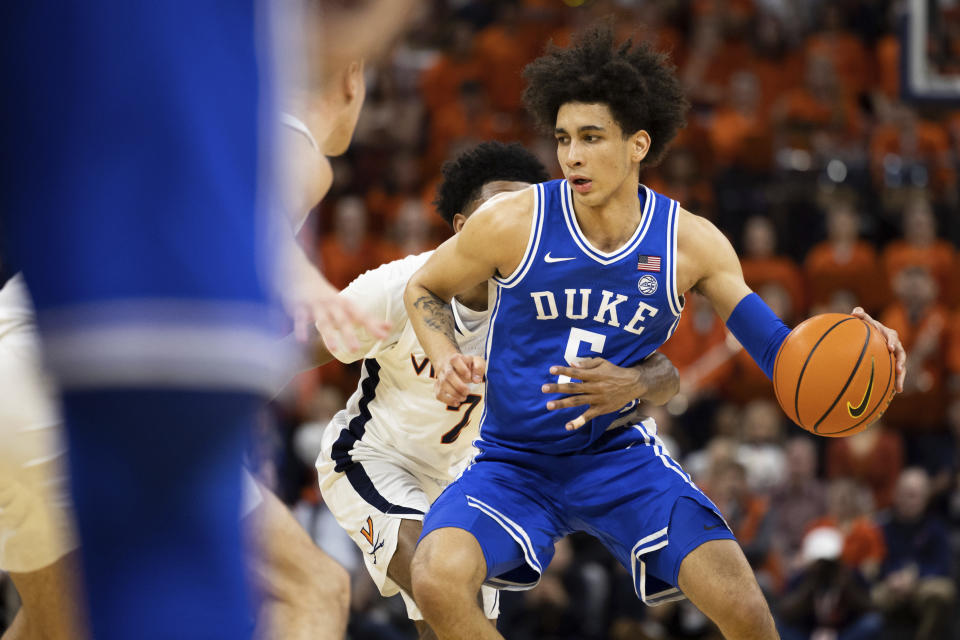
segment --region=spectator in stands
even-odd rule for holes
[[[888,553],[881,570],[880,581],[873,591],[873,601],[889,620],[906,617],[915,631],[914,640],[940,640],[949,636],[949,623],[956,594],[956,588],[951,578],[951,564],[950,547],[947,529],[939,517],[926,511],[931,493],[928,474],[920,468],[908,468],[902,472],[898,480],[892,510],[881,521]]]
[[[335,207],[333,234],[321,240],[320,249],[320,257],[325,275],[334,286],[340,289],[344,288],[359,275],[377,264],[373,240],[367,233],[368,214],[363,200],[355,196],[348,196],[340,199]]]
[[[921,119],[913,107],[896,101],[879,103],[883,106],[877,110],[883,120],[874,128],[870,141],[870,154],[871,170],[875,184],[880,188],[913,184],[917,186],[930,186],[938,195],[955,183],[956,175],[950,159],[951,148],[948,131],[943,124]]]
[[[861,485],[853,480],[838,478],[830,482],[828,489],[828,511],[826,515],[809,523],[807,529],[826,526],[836,528],[843,536],[843,545],[840,559],[846,566],[857,569],[864,577],[871,580],[876,577],[886,552],[883,534],[872,518],[873,508],[868,491]]]
[[[827,512],[826,490],[822,482],[817,476],[817,453],[815,444],[810,436],[796,435],[789,439],[785,447],[786,477],[774,490],[771,497],[775,547],[787,567],[794,567],[799,565],[799,554],[804,535],[809,524]]]
[[[743,425],[741,442],[736,459],[746,468],[748,485],[752,491],[766,495],[783,482],[786,471],[786,460],[782,443],[784,431],[783,414],[775,402],[765,399],[757,399],[748,403],[744,409],[742,421]]]
[[[948,388],[952,396],[960,399],[960,307],[952,315],[949,322],[948,337],[948,343],[947,366],[950,378],[948,382]]]
[[[827,239],[813,247],[807,255],[804,267],[812,305],[824,306],[829,304],[831,297],[838,291],[848,291],[853,294],[856,303],[875,314],[880,308],[887,292],[886,287],[878,286],[879,264],[876,250],[868,243],[860,239],[860,218],[850,198],[834,198],[829,205],[826,218]]]
[[[463,83],[471,81],[480,82],[482,77],[481,62],[474,54],[474,35],[472,25],[464,21],[456,21],[445,28],[443,36],[446,40],[444,49],[431,65],[422,72],[420,83],[421,95],[431,118],[435,117],[447,107],[451,97],[456,95]]]
[[[807,57],[821,56],[832,61],[839,81],[846,90],[856,94],[864,92],[872,83],[874,75],[873,63],[861,39],[854,33],[845,28],[842,7],[837,3],[828,3],[823,5],[821,26],[819,30],[808,37],[805,48]]]
[[[424,167],[427,172],[435,172],[450,154],[452,145],[471,146],[487,140],[509,140],[516,139],[520,132],[515,128],[518,124],[511,119],[499,117],[490,107],[487,96],[479,80],[470,79],[463,82],[454,93],[449,96],[443,108],[434,112],[430,118],[429,141]]]
[[[898,332],[907,354],[907,372],[903,392],[889,408],[886,417],[890,423],[916,430],[930,430],[940,427],[944,406],[944,362],[946,346],[946,330],[947,312],[937,301],[937,284],[926,267],[913,265],[901,268],[894,278],[894,290],[898,299],[881,314],[881,322]],[[916,447],[920,442],[914,437],[907,441],[908,459],[918,463]]]
[[[950,243],[937,237],[936,220],[929,199],[925,193],[917,192],[910,195],[906,202],[902,220],[903,239],[891,242],[885,249],[882,257],[887,276],[892,281],[902,269],[912,266],[925,267],[934,278],[938,288],[937,298],[949,304],[955,297],[954,290],[960,280],[957,276],[958,272],[956,250]]]
[[[372,218],[387,226],[396,219],[398,211],[408,199],[422,195],[420,191],[421,174],[420,157],[411,150],[398,150],[378,158],[378,165],[383,165],[384,178],[366,190],[365,202]],[[447,232],[444,238],[449,234],[449,228],[438,215],[433,217]],[[434,198],[435,188],[430,191],[428,203]],[[378,235],[379,230],[375,230],[373,235]]]
[[[714,393],[722,380],[728,378],[732,365],[731,360],[736,350],[727,345],[727,333],[724,325],[707,301],[695,292],[685,296],[685,307],[674,336],[659,349],[678,367],[681,378],[680,392],[690,404],[702,395]]]
[[[776,134],[780,139],[779,146],[816,152],[821,155],[832,153],[845,141],[855,140],[863,131],[863,123],[854,95],[839,81],[832,59],[823,55],[812,55],[807,57],[804,85],[787,90],[773,108],[773,121],[776,127]]]
[[[653,172],[644,174],[643,181],[650,188],[680,202],[685,202],[684,206],[700,215],[708,218],[712,217],[714,206],[714,195],[712,186],[706,176],[706,169],[694,149],[677,142],[660,166]]]
[[[750,53],[748,41],[740,37],[735,24],[731,24],[730,15],[726,12],[727,7],[710,6],[705,2],[698,2],[701,9],[694,18],[692,33],[684,66],[680,75],[693,106],[702,108],[719,104],[722,99],[725,88],[731,76],[743,63]]]
[[[521,18],[520,9],[515,3],[503,2],[499,4],[497,19],[478,33],[475,41],[476,57],[480,64],[483,84],[491,100],[492,106],[501,112],[510,116],[518,116],[522,110],[521,96],[524,88],[521,72],[524,66],[538,54],[540,45],[535,36],[532,37]]]
[[[691,452],[684,461],[683,466],[691,475],[694,481],[703,488],[708,495],[714,495],[710,485],[714,480],[714,470],[720,469],[731,463],[736,462],[739,443],[737,439],[728,435],[717,435],[710,439],[703,448]],[[739,422],[739,411],[732,405],[723,405],[729,409],[723,411],[722,415],[729,413]]]
[[[779,599],[777,626],[783,640],[813,640],[823,638],[834,638],[838,640],[874,640],[882,629],[882,618],[872,610],[868,584],[856,570],[839,561],[843,538],[841,532],[832,527],[817,527],[804,536],[801,558],[804,566],[789,582],[786,594]]]
[[[755,291],[770,283],[779,284],[789,294],[791,311],[802,315],[806,308],[806,299],[801,271],[791,258],[777,254],[777,242],[776,229],[769,217],[755,216],[748,220],[745,227],[741,263],[746,283]],[[791,318],[784,318],[788,323]]]
[[[369,86],[365,102],[359,118],[354,137],[354,147],[372,147],[389,150],[414,147],[421,139],[424,117],[424,104],[414,89],[403,87],[398,77],[399,70],[392,66],[383,66],[373,69],[374,80]]]
[[[762,589],[769,593],[778,591],[783,579],[782,569],[773,549],[773,520],[771,516],[769,499],[750,490],[747,480],[747,470],[740,462],[727,460],[718,462],[710,471],[709,483],[705,490],[720,510],[740,544],[748,561],[755,572]]]
[[[795,85],[804,72],[804,59],[801,51],[791,46],[784,20],[769,11],[758,11],[750,28],[751,55],[745,60],[746,68],[758,78],[760,90],[760,109],[766,118],[770,116],[773,106],[786,91]],[[791,15],[789,24],[795,27],[798,21]]]
[[[714,112],[709,134],[716,162],[720,166],[727,166],[735,164],[744,165],[754,168],[762,168],[769,163],[771,151],[768,129],[767,114],[761,110],[759,81],[754,73],[741,69],[731,76],[724,100]]]
[[[848,478],[861,482],[871,490],[874,504],[877,509],[885,509],[891,506],[896,479],[903,467],[903,445],[901,436],[898,432],[888,428],[883,422],[877,422],[867,429],[851,437],[830,439],[827,444],[826,453],[826,469],[828,479]]]

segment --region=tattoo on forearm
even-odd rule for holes
[[[452,344],[456,345],[455,328],[455,323],[451,306],[433,293],[428,292],[428,295],[421,296],[414,303],[414,307],[423,313],[422,318],[428,327],[443,334]]]

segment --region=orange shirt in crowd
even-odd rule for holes
[[[521,74],[524,67],[531,59],[533,51],[521,32],[510,26],[494,23],[477,34],[475,41],[475,54],[480,63],[482,80],[493,107],[499,110],[514,113],[522,110],[521,98],[525,85]]]
[[[745,281],[749,287],[755,291],[769,284],[777,284],[783,287],[790,296],[795,317],[802,315],[806,308],[806,298],[802,273],[794,261],[784,256],[774,256],[767,258],[742,258],[741,264]]]
[[[754,15],[755,11],[755,0],[694,0],[692,7],[693,14],[698,16],[707,13],[715,13],[721,11],[725,13],[734,14],[741,19]]]
[[[880,265],[876,251],[870,243],[863,241],[854,243],[848,254],[841,253],[827,240],[814,246],[807,255],[804,267],[811,305],[826,305],[835,291],[844,290],[852,292],[865,309],[878,311],[886,299],[887,287],[878,287]]]
[[[378,265],[376,243],[368,237],[356,251],[347,251],[335,236],[331,235],[321,241],[319,251],[319,258],[324,276],[338,289],[342,289],[365,271]]]
[[[770,58],[753,54],[745,61],[745,68],[757,77],[761,89],[760,102],[760,110],[764,115],[769,115],[774,104],[790,89],[796,86],[797,78],[803,78],[805,63],[802,53],[795,51],[787,52],[782,58]]]
[[[860,516],[845,525],[840,524],[835,517],[828,515],[813,521],[808,527],[808,531],[818,527],[833,527],[839,529],[844,535],[844,541],[841,553],[841,561],[848,566],[856,568],[861,566],[866,562],[881,564],[886,555],[886,547],[882,531],[873,521],[864,516]]]
[[[744,63],[752,56],[752,49],[746,41],[738,40],[725,40],[710,56],[702,75],[703,81],[718,87],[727,87],[731,77],[736,72],[744,69]],[[688,56],[693,56],[694,52],[688,52]],[[691,62],[692,58],[688,58],[687,62]]]
[[[948,370],[951,374],[960,376],[960,310],[953,312],[949,322],[948,335],[948,345],[947,364]]]
[[[825,129],[838,131],[848,138],[853,138],[859,135],[863,128],[862,120],[856,102],[848,95],[838,96],[835,101],[822,101],[805,87],[797,87],[784,93],[774,109],[778,121],[788,125],[798,126],[805,130]],[[792,144],[800,144],[801,141],[794,140]]]
[[[832,61],[838,77],[848,91],[859,93],[871,87],[873,76],[873,62],[859,37],[852,33],[844,32],[822,32],[811,35],[807,40],[806,49],[807,56],[820,56],[828,58]]]
[[[891,305],[882,313],[879,319],[886,326],[897,331],[908,357],[921,334],[937,335],[937,345],[918,369],[916,364],[907,376],[922,376],[923,387],[915,391],[907,391],[895,397],[885,415],[886,422],[905,428],[929,428],[938,427],[945,408],[944,381],[948,314],[945,308],[938,304],[933,305],[915,324],[910,322],[909,317],[903,305],[899,302]],[[932,331],[937,327],[941,328],[939,335]]]
[[[881,255],[887,278],[890,282],[900,270],[908,266],[919,266],[927,268],[936,280],[939,287],[939,299],[949,305],[957,301],[957,292],[960,269],[955,250],[950,242],[943,240],[938,240],[928,247],[921,247],[910,244],[903,240],[895,240],[888,244]]]
[[[768,121],[760,114],[747,115],[733,108],[723,106],[716,109],[712,118],[712,125],[709,129],[709,135],[717,165],[726,166],[754,159],[756,155],[758,144],[768,138]],[[770,149],[766,149],[766,157],[770,158]]]
[[[482,78],[482,70],[480,60],[473,55],[465,60],[457,60],[445,54],[440,56],[432,66],[425,69],[421,76],[420,82],[421,94],[425,104],[431,113],[438,111],[454,97],[459,95],[459,91],[462,84],[469,81],[481,82]]]
[[[877,425],[870,428],[871,434],[867,437],[874,440],[863,450],[859,450],[846,438],[830,438],[827,444],[826,457],[826,471],[828,479],[843,478],[853,478],[871,489],[876,509],[885,509],[891,505],[894,487],[903,465],[904,456],[902,439],[898,432]],[[864,438],[858,434],[857,438]]]
[[[723,393],[726,398],[738,404],[745,404],[754,400],[761,399],[776,400],[775,391],[770,380],[745,349],[741,349],[732,357],[730,373],[722,386]]]
[[[700,176],[691,184],[664,181],[663,172],[656,170],[663,167],[658,167],[644,174],[641,181],[650,189],[677,201],[686,210],[709,219],[713,217],[715,201],[715,190],[709,181]]]
[[[877,76],[876,82],[880,89],[888,98],[895,99],[899,97],[900,91],[900,51],[899,36],[889,33],[877,42],[876,49]]]
[[[497,114],[487,109],[470,115],[460,99],[450,99],[447,104],[434,112],[430,125],[429,141],[427,153],[423,163],[424,170],[429,176],[437,171],[450,154],[452,143],[467,140],[477,144],[484,141],[493,140],[509,141],[517,138],[516,122],[509,116]]]
[[[678,369],[685,382],[693,384],[695,390],[712,389],[729,376],[732,366],[732,354],[724,345],[726,338],[726,330],[723,323],[710,307],[709,302],[695,294],[686,294],[685,305],[679,324],[673,336],[658,349],[671,360]]]
[[[378,186],[375,186],[368,190],[365,199],[365,204],[371,218],[383,221],[390,221],[394,219],[399,208],[409,196],[403,193],[391,193]]]

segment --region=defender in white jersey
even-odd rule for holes
[[[453,480],[472,457],[479,419],[483,411],[483,380],[473,380],[463,403],[445,407],[435,401],[435,372],[409,323],[402,297],[408,279],[433,253],[429,252],[395,261],[361,275],[340,294],[371,316],[392,323],[392,333],[385,339],[368,338],[359,349],[331,348],[332,355],[321,345],[316,362],[328,361],[334,356],[345,363],[364,359],[360,384],[343,411],[339,412],[327,427],[317,465],[320,487],[326,504],[341,525],[364,552],[366,566],[384,596],[402,593],[410,618],[416,621],[422,637],[433,637],[410,594],[409,566],[424,515],[446,485]],[[486,142],[444,166],[444,179],[436,206],[457,233],[470,214],[484,202],[500,193],[519,190],[548,177],[540,162],[520,146]],[[605,386],[597,396],[576,395],[566,400],[564,406],[582,405],[600,396],[620,406],[641,395],[633,376],[643,376],[644,386],[675,388],[677,371],[667,359],[659,355],[630,370],[596,362],[596,373],[583,378]],[[489,318],[486,282],[453,301],[454,330],[463,353],[483,354]],[[497,592],[487,587],[482,590],[484,613],[489,620],[498,617]]]

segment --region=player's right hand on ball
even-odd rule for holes
[[[448,406],[456,407],[465,401],[470,391],[470,384],[483,382],[485,372],[485,363],[484,358],[477,356],[470,356],[455,352],[442,361],[436,369],[435,388],[435,397]]]

